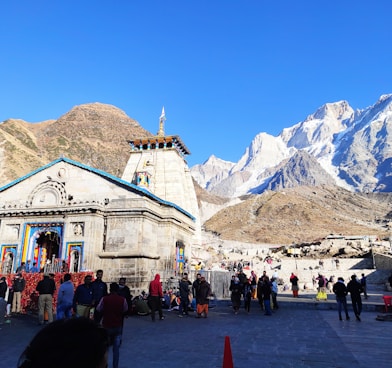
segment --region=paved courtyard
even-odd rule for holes
[[[211,309],[207,319],[179,318],[176,311],[165,311],[166,320],[152,322],[149,316],[133,316],[126,319],[120,357],[120,368],[137,367],[182,367],[222,367],[225,337],[229,335],[235,368],[264,367],[295,368],[310,367],[331,368],[376,367],[380,368],[392,366],[392,322],[376,321],[377,315],[381,313],[367,308],[362,314],[362,322],[356,321],[351,309],[351,321],[339,321],[336,310],[327,308],[315,308],[288,301],[281,303],[280,309],[271,316],[265,316],[259,309],[258,304],[254,302],[250,314],[246,314],[243,308],[238,315],[234,315],[227,302],[220,302],[216,308]],[[19,316],[12,319],[12,323],[1,326],[0,335],[1,358],[0,367],[15,367],[20,354],[33,336],[40,329],[35,318],[30,316]]]

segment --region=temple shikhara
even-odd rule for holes
[[[0,188],[0,250],[2,273],[14,272],[22,262],[36,262],[40,270],[49,264],[62,264],[64,260],[72,272],[104,270],[106,280],[116,280],[123,275],[135,291],[146,289],[147,284],[158,271],[165,278],[182,272],[186,261],[190,262],[191,246],[200,244],[200,223],[198,205],[191,175],[185,159],[190,152],[178,135],[166,136],[164,132],[165,113],[163,109],[159,121],[159,130],[156,136],[129,141],[130,157],[121,178],[64,157],[58,159]]]

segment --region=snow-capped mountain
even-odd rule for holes
[[[260,193],[267,189],[281,189],[301,185],[337,185],[353,191],[392,191],[392,94],[382,96],[375,104],[363,110],[354,111],[346,101],[325,104],[303,121],[284,129],[277,137],[264,133],[258,133],[237,163],[228,162],[212,156],[203,164],[191,168],[192,175],[202,187],[215,194],[228,197],[234,197],[252,193]]]

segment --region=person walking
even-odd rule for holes
[[[365,300],[366,299],[368,299],[367,290],[367,278],[363,272],[362,275],[360,282],[363,290]]]
[[[342,308],[343,306],[344,310],[346,316],[346,320],[350,319],[348,312],[347,303],[346,297],[348,293],[347,288],[342,277],[338,277],[338,281],[333,285],[333,291],[336,296],[336,299],[338,307],[339,320],[342,320]]]
[[[356,275],[352,275],[350,281],[347,285],[347,289],[350,294],[353,308],[357,321],[361,321],[360,316],[360,315],[362,311],[362,304],[361,295],[360,295],[363,290],[360,282],[357,280]]]
[[[250,311],[251,301],[253,293],[252,286],[251,282],[252,282],[251,278],[249,278],[247,283],[244,284],[244,307],[247,313],[251,312]]]
[[[122,340],[123,326],[124,316],[128,310],[128,305],[126,299],[122,296],[118,295],[119,287],[118,283],[110,283],[110,294],[102,298],[97,306],[97,309],[100,313],[102,317],[102,325],[107,330],[110,340],[109,344],[113,346],[113,368],[118,368],[119,364],[119,350]]]
[[[235,276],[230,285],[231,297],[232,306],[235,314],[238,314],[241,302],[241,298],[243,286],[240,282],[239,277]]]
[[[237,277],[238,277],[240,282],[242,286],[242,295],[245,301],[245,285],[248,284],[248,278],[246,274],[244,272],[242,267],[240,272],[239,270],[237,273]]]
[[[208,314],[209,302],[209,298],[212,294],[210,284],[206,281],[205,277],[202,276],[200,279],[200,283],[197,289],[196,290],[196,308],[197,314],[196,318],[201,318],[203,313],[204,314],[204,318],[207,318]]]
[[[299,279],[298,278],[294,273],[291,273],[290,280],[291,285],[292,283],[292,289],[293,297],[297,297],[298,298],[299,287],[298,284]]]
[[[277,279],[273,277],[271,279],[271,290],[272,302],[272,306],[273,310],[277,310],[279,308],[278,305],[277,301],[278,287]]]
[[[128,310],[127,315],[130,315],[132,311],[131,309],[132,307],[132,296],[130,292],[130,288],[126,285],[126,278],[124,277],[120,277],[118,284],[119,286],[118,294],[126,299],[128,306]]]
[[[197,290],[200,285],[201,281],[201,273],[197,273],[196,278],[193,282],[192,285],[192,292],[193,298],[196,298],[196,294]]]
[[[77,317],[82,317],[89,318],[90,314],[90,310],[93,306],[93,290],[91,285],[92,283],[92,275],[86,275],[84,279],[84,283],[79,285],[76,289],[74,294],[73,303],[73,309]]]
[[[256,299],[257,293],[257,281],[258,281],[256,273],[252,270],[251,272],[250,281],[251,279],[252,296],[253,299]]]
[[[44,314],[46,310],[48,317],[48,323],[53,322],[53,304],[52,306],[53,295],[56,289],[55,281],[51,278],[50,278],[48,274],[44,274],[44,276],[42,280],[38,282],[36,289],[39,293],[38,304],[38,323],[43,326],[44,322]]]
[[[7,303],[6,298],[8,287],[6,280],[6,279],[4,276],[0,278],[0,325],[4,324],[5,320],[6,310]]]
[[[7,303],[6,310],[6,317],[11,317],[11,313],[13,300],[13,293],[14,295],[13,289],[13,285],[10,279],[6,279],[6,282],[8,287],[8,291],[6,294],[5,298]]]
[[[268,316],[272,315],[271,306],[270,307],[271,290],[271,286],[270,281],[268,276],[263,276],[263,282],[261,288],[262,298],[263,296],[264,308],[265,312],[264,315],[268,315]]]
[[[264,281],[263,282],[264,276],[264,275],[260,277],[259,277],[257,285],[257,296],[258,302],[262,311],[264,311],[264,304],[263,299],[262,288]]]
[[[72,310],[74,293],[74,286],[71,280],[71,276],[68,272],[64,276],[64,281],[61,285],[58,291],[57,298],[57,304],[56,319],[71,318],[72,314]]]
[[[156,274],[154,278],[155,279],[150,282],[149,288],[149,292],[148,303],[151,310],[151,318],[154,323],[155,319],[155,312],[158,311],[159,317],[160,320],[164,320],[164,316],[163,316],[161,299],[163,298],[163,294],[162,287],[160,280],[160,275]]]
[[[199,288],[201,280],[201,273],[197,273],[196,278],[193,282],[192,285],[192,297],[191,306],[192,310],[197,310],[197,306],[196,293],[198,288]]]
[[[188,310],[189,308],[190,287],[192,284],[188,279],[188,274],[184,273],[182,278],[180,282],[179,283],[179,288],[181,303],[180,301],[179,312],[179,317],[183,317],[184,315],[189,316]]]
[[[103,274],[103,269],[102,271],[101,269],[96,271],[96,278],[91,284],[91,285],[93,292],[93,298],[94,316],[94,320],[96,323],[100,323],[102,318],[102,316],[100,312],[96,310],[96,308],[100,301],[102,297],[108,295],[107,288],[107,284],[102,280]]]
[[[316,279],[318,282],[318,292],[316,296],[316,300],[327,300],[327,279],[321,274],[320,273]]]
[[[13,291],[12,308],[12,313],[21,313],[22,310],[21,305],[21,297],[26,285],[25,279],[23,277],[21,273],[17,273],[13,281],[12,287]]]

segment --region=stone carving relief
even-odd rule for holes
[[[74,235],[79,236],[83,236],[84,234],[84,223],[73,223],[73,231]]]
[[[40,184],[36,186],[30,194],[28,203],[30,206],[37,207],[63,206],[66,202],[66,191],[64,185],[61,183],[56,181],[52,181],[49,176],[49,181]]]

